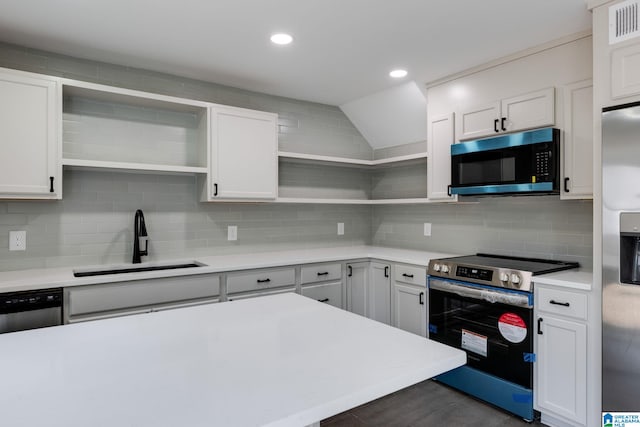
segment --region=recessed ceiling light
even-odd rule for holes
[[[273,34],[270,39],[274,44],[285,45],[290,44],[294,38],[290,35],[285,33],[279,33],[277,34]]]
[[[395,69],[390,72],[389,75],[394,78],[402,78],[407,76],[407,71],[403,69]]]

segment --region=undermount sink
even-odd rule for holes
[[[93,269],[75,270],[73,271],[74,277],[84,277],[104,275],[154,271],[163,270],[168,270],[190,268],[205,266],[204,264],[193,261],[193,262],[166,264],[143,265],[137,266],[130,265],[124,266],[113,266],[103,269]]]

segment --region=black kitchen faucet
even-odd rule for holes
[[[142,210],[138,209],[135,214],[134,223],[134,236],[133,259],[132,263],[141,263],[141,256],[148,256],[148,236],[145,224],[144,215]],[[144,242],[144,249],[141,250],[141,242]]]

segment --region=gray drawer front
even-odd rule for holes
[[[326,264],[306,265],[301,268],[301,282],[302,284],[333,280],[338,280],[342,278],[342,269],[340,263],[332,263],[330,264]]]
[[[335,283],[330,283],[306,286],[302,287],[301,292],[302,295],[334,306],[338,308],[343,308],[342,297],[343,293],[342,282],[333,282]]]
[[[295,285],[295,268],[285,268],[283,269],[275,269],[257,270],[247,273],[236,273],[227,275],[227,292],[228,294],[266,289],[291,285]]]
[[[174,302],[217,297],[220,293],[220,280],[218,275],[193,275],[176,277],[121,282],[109,284],[84,286],[75,288],[67,288],[69,316],[147,306]]]

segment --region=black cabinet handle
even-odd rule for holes
[[[451,187],[451,185],[447,185],[447,195],[450,196],[452,195],[451,190],[452,185]]]
[[[568,187],[568,184],[570,179],[569,177],[565,177],[564,180],[564,191],[568,193],[570,191]]]
[[[348,267],[347,265],[348,269],[348,277],[352,277],[353,272],[352,267],[350,264]]]
[[[508,129],[505,127],[506,117],[503,117],[501,120],[501,127],[502,131],[506,131]]]
[[[316,300],[323,303],[329,302],[329,298],[326,298],[322,299]]]
[[[50,179],[50,190],[49,190],[52,194],[54,191],[54,177],[52,176],[48,179]]]
[[[214,196],[217,196],[218,194],[218,184],[216,183],[214,183]]]
[[[497,134],[499,132],[498,125],[499,119],[495,119],[494,122],[494,130]]]
[[[424,305],[424,292],[420,292],[419,297],[419,303],[420,305]]]
[[[387,266],[385,266],[384,271],[384,277],[389,277],[389,267]]]
[[[327,272],[319,272],[318,271],[317,276],[324,276],[330,274]]]
[[[541,323],[543,322],[543,318],[538,318],[537,325],[537,334],[542,335],[543,335],[543,333],[541,329]]]
[[[402,276],[408,278],[413,278],[414,276],[413,274],[409,274],[403,273]]]
[[[570,303],[568,302],[559,302],[554,300],[550,300],[550,304],[563,306],[566,307],[570,307]]]
[[[266,279],[257,279],[257,283],[266,283],[270,282],[270,279],[268,278]]]

